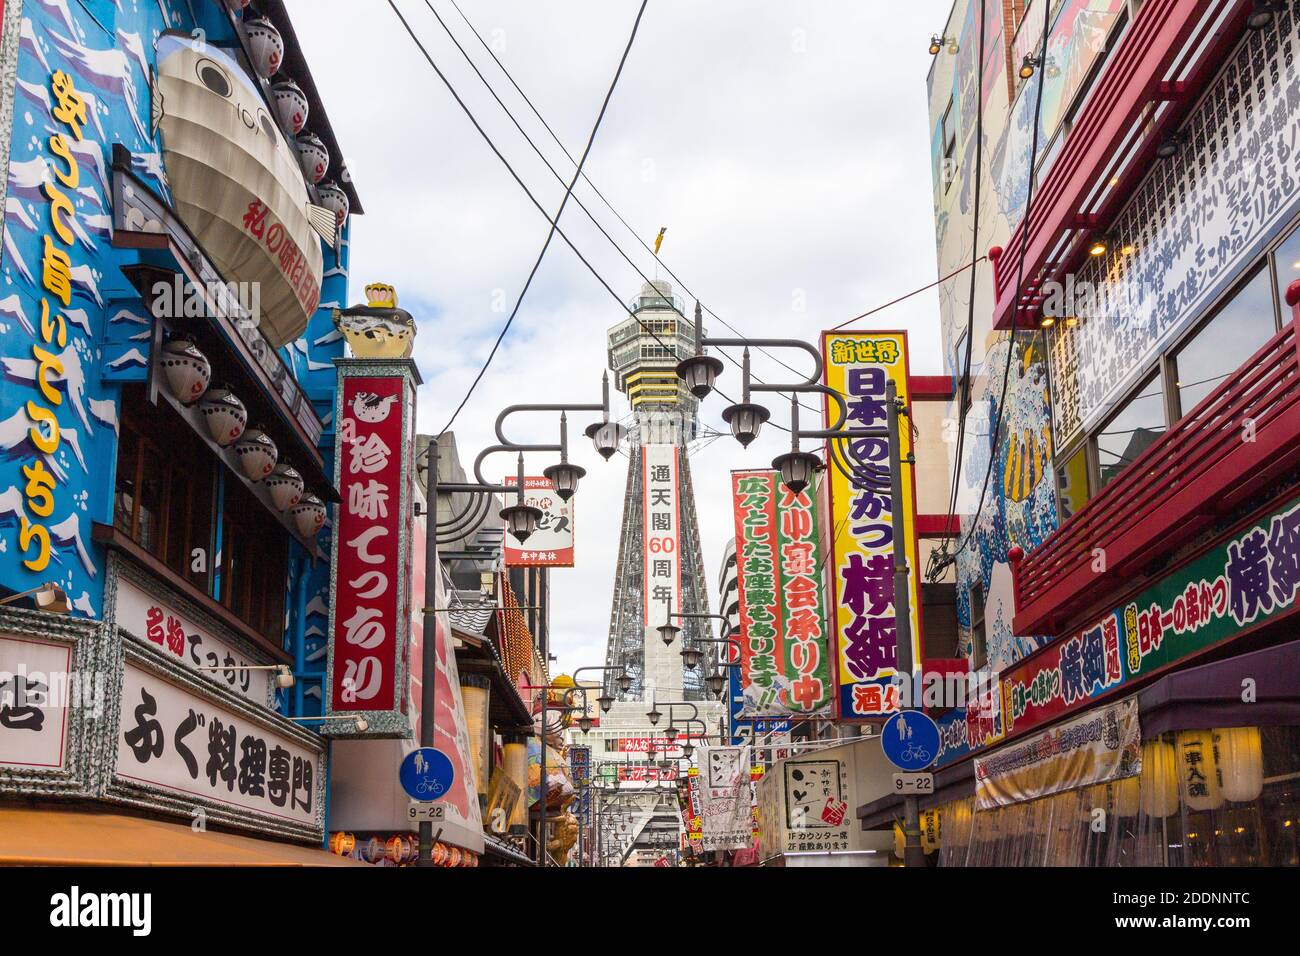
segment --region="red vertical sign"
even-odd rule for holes
[[[404,394],[406,382],[403,376],[342,377],[341,419],[338,423],[337,466],[341,499],[333,535],[335,559],[330,710],[335,711],[395,711],[406,707],[398,686],[406,641],[407,567],[400,561],[403,540],[409,538],[409,520],[402,510],[409,497],[403,490],[403,460],[408,448]]]

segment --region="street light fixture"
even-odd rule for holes
[[[679,626],[669,623],[665,623],[657,628],[660,636],[666,646],[670,646],[681,629]]]
[[[593,725],[593,720],[584,714],[578,721],[579,728],[583,734],[587,734],[591,729]]]
[[[678,364],[677,372],[693,395],[699,400],[708,396],[714,388],[717,377],[723,370],[723,364],[719,358],[702,354],[698,354],[684,359]]]
[[[632,682],[632,677],[624,671],[616,680],[620,692],[627,693],[630,689]]]
[[[652,726],[657,725],[657,724],[662,714],[657,708],[657,704],[652,701],[652,709],[645,714]]]
[[[702,656],[702,652],[696,648],[684,648],[680,653],[683,660],[683,666],[692,671],[699,664]]]
[[[597,700],[602,712],[608,713],[616,699],[607,694],[603,693],[597,698]]]
[[[726,679],[724,675],[719,672],[712,674],[704,679],[711,693],[720,698],[723,692]]]

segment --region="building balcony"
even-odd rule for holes
[[[995,295],[993,328],[1037,327],[1043,299],[1040,290],[1087,258],[1087,248],[1099,226],[1111,221],[1155,162],[1160,145],[1176,129],[1244,33],[1252,0],[1146,0],[1110,55],[1051,166],[1034,187],[1030,216],[1016,227],[1005,247],[990,248]]]
[[[1247,361],[1167,431],[1027,556],[1012,548],[1016,606],[1012,630],[1018,635],[1057,635],[1084,616],[1103,610],[1131,585],[1158,571],[1168,556],[1261,493],[1300,462],[1300,284],[1289,287],[1285,297],[1292,319]]]

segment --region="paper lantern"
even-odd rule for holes
[[[265,481],[275,507],[282,512],[287,511],[295,505],[302,496],[305,485],[302,477],[296,469],[284,463],[276,465]]]
[[[245,20],[245,29],[248,39],[248,48],[250,61],[254,69],[261,78],[268,79],[278,71],[283,61],[284,43],[282,36],[270,21],[263,18]]]
[[[1181,800],[1192,811],[1202,812],[1218,809],[1223,803],[1220,773],[1213,733],[1209,730],[1180,731],[1176,737],[1180,791]]]
[[[315,134],[306,134],[296,138],[296,145],[303,174],[310,184],[318,184],[324,177],[329,167],[329,155],[322,141]]]
[[[1142,762],[1140,808],[1147,816],[1164,818],[1174,813],[1179,808],[1179,788],[1177,755],[1173,746],[1161,740],[1151,740],[1143,744]]]
[[[356,847],[356,839],[354,834],[340,831],[331,835],[329,843],[330,850],[337,855],[348,857],[352,855]]]
[[[270,93],[277,115],[285,129],[292,135],[298,135],[305,127],[309,111],[309,102],[300,87],[293,80],[285,80],[270,86]]]
[[[299,534],[308,539],[313,538],[323,526],[325,519],[326,511],[324,503],[314,494],[308,493],[303,495],[299,500],[289,511],[290,516],[294,521]]]
[[[271,474],[278,461],[278,449],[273,440],[260,429],[254,428],[246,430],[234,446],[234,450],[244,474],[253,482],[262,481]]]
[[[217,444],[223,447],[231,445],[242,435],[247,423],[248,413],[241,400],[226,388],[210,388],[199,401],[199,410],[206,422],[210,435]]]
[[[899,824],[895,823],[893,828],[894,830],[894,853],[900,859],[905,858],[905,834],[903,829]]]
[[[198,400],[208,388],[211,376],[211,366],[209,361],[190,339],[178,337],[170,340],[163,346],[160,361],[167,379],[169,389],[175,398],[186,406]]]
[[[489,774],[490,738],[489,705],[490,695],[488,679],[481,675],[464,675],[461,679],[461,692],[470,745],[470,761],[476,777],[476,791],[486,801]]]
[[[1237,803],[1256,801],[1262,792],[1264,778],[1260,729],[1255,727],[1217,729],[1213,733],[1217,743],[1223,795],[1227,800]]]
[[[930,853],[939,849],[941,842],[942,813],[940,809],[934,808],[923,812],[920,816],[921,842],[925,852]]]
[[[336,216],[336,225],[341,228],[350,211],[350,201],[345,191],[338,185],[331,181],[318,185],[318,196],[320,205],[334,212]]]
[[[527,747],[525,743],[508,741],[503,745],[503,769],[507,778],[521,789],[523,795],[515,804],[514,811],[508,821],[512,832],[517,832],[521,829],[526,829],[529,800],[527,795],[528,783],[528,762]]]
[[[974,821],[973,800],[959,800],[947,805],[943,809],[945,816],[944,823],[947,829],[947,837],[952,844],[962,846],[969,845]]]

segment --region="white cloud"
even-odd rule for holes
[[[775,4],[658,2],[650,6],[587,165],[588,175],[647,243],[667,224],[663,259],[710,308],[748,334],[816,339],[818,332],[936,278],[925,92],[927,41],[945,23],[950,2]],[[420,429],[437,430],[459,401],[500,329],[546,234],[547,224],[466,119],[385,4],[334,0],[288,0],[291,14],[367,213],[354,219],[351,273],[357,298],[365,281],[391,281],[421,323],[415,354],[426,383],[420,395]],[[607,327],[621,319],[620,309],[557,236],[505,343],[455,427],[465,466],[491,438],[496,413],[512,401],[598,401]],[[575,156],[580,155],[636,13],[636,2],[518,4],[485,1],[460,4]],[[627,459],[604,463],[586,446],[573,456],[589,470],[577,497],[578,567],[553,574],[552,648],[562,669],[603,663]],[[564,192],[478,82],[421,1],[398,1],[431,54],[549,212]],[[727,471],[762,464],[785,449],[785,433],[770,429],[746,452],[728,437],[712,443],[692,460],[711,596],[723,542],[731,533]],[[939,372],[937,297],[929,291],[873,318],[873,327],[909,329],[914,373]],[[623,300],[634,297],[642,281],[571,201],[560,224]],[[566,180],[572,168],[445,0],[433,2],[518,118]],[[643,271],[653,275],[654,263],[582,182],[576,192]],[[547,442],[554,420],[517,421],[511,438]],[[755,356],[755,372],[770,381],[791,377],[764,356]],[[705,405],[703,421],[723,430],[716,396]],[[722,387],[738,392],[738,370],[728,364]],[[511,467],[504,459],[488,463],[489,478]]]

